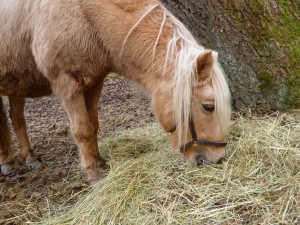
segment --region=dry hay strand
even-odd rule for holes
[[[156,124],[142,129],[119,133],[115,136],[106,140],[101,149],[109,160],[111,169],[105,180],[96,186],[71,209],[67,212],[47,218],[40,224],[176,224],[300,224],[300,218],[300,116],[285,114],[277,114],[267,117],[259,118],[255,117],[245,118],[241,117],[232,123],[228,136],[229,143],[227,160],[221,165],[196,168],[188,165],[182,158],[178,152],[173,150],[166,137]]]

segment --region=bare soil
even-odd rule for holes
[[[70,133],[68,119],[58,99],[54,96],[50,96],[42,98],[27,100],[25,109],[27,121],[28,132],[35,154],[43,164],[43,168],[31,171],[28,170],[21,158],[18,155],[13,163],[13,173],[8,176],[0,175],[0,224],[22,224],[27,221],[29,222],[37,221],[42,217],[68,209],[78,198],[82,194],[90,189],[86,181],[86,177],[80,169],[78,149]],[[100,124],[99,137],[104,138],[116,131],[139,127],[154,121],[154,117],[151,108],[150,100],[144,92],[131,83],[118,76],[114,75],[107,78],[105,84],[99,104],[99,118]],[[18,146],[14,136],[14,146],[18,152]],[[7,99],[5,103],[7,106]]]

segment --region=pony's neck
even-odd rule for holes
[[[172,85],[173,81],[172,74],[169,69],[167,73],[165,73],[161,70],[156,72],[154,71],[145,71],[141,68],[137,68],[136,65],[126,64],[120,68],[116,67],[116,72],[120,74],[128,79],[133,81],[135,82],[144,88],[149,94],[153,95],[155,92],[164,90],[167,91],[170,87],[170,91],[172,89]]]
[[[105,46],[113,66],[113,70],[127,78],[138,83],[151,93],[155,91],[162,82],[167,82],[172,80],[172,64],[166,62],[166,54],[169,42],[174,31],[174,25],[164,12],[162,7],[158,1],[154,0],[137,1],[127,0],[105,0],[98,2],[91,0],[87,0],[81,4],[90,23],[96,28],[99,33],[99,37]],[[163,65],[168,65],[167,69]]]

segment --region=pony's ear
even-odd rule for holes
[[[205,50],[199,57],[198,55],[197,62],[197,73],[199,81],[203,81],[208,79],[211,75],[213,64],[214,62],[213,58],[213,54],[211,50]]]

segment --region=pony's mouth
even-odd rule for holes
[[[212,159],[210,155],[207,155],[207,151],[206,150],[202,148],[193,147],[184,152],[183,154],[184,158],[191,164],[194,166],[199,167],[201,167],[207,165],[216,164],[220,164],[224,161],[224,157],[221,155],[216,155],[218,154],[213,155],[216,156]]]

